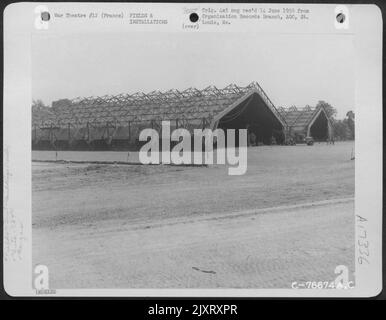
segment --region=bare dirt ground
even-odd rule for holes
[[[353,143],[338,143],[333,146],[323,144],[311,146],[278,146],[250,148],[248,152],[248,170],[245,176],[228,176],[225,166],[202,167],[196,168],[186,167],[112,165],[33,163],[33,264],[46,264],[50,271],[50,287],[55,288],[179,288],[195,287],[208,288],[226,287],[241,288],[288,288],[292,281],[325,281],[334,279],[334,267],[340,264],[347,265],[352,273],[354,265],[354,213],[353,202],[349,200],[329,202],[312,206],[298,206],[273,210],[260,210],[264,208],[293,205],[331,199],[352,198],[354,194],[354,161],[349,160]]]

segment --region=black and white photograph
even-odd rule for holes
[[[68,4],[47,4],[35,10],[34,17],[41,17],[29,38],[29,105],[24,107],[27,122],[23,146],[28,149],[30,203],[29,274],[31,290],[40,295],[54,295],[63,290],[101,290],[105,289],[164,290],[208,290],[240,290],[252,290],[278,289],[308,293],[317,290],[349,295],[362,285],[358,275],[367,264],[375,265],[373,244],[369,245],[368,213],[362,212],[365,185],[358,186],[359,178],[367,179],[361,156],[367,152],[377,161],[369,165],[368,178],[381,175],[375,153],[381,150],[381,137],[359,145],[366,138],[365,128],[377,130],[382,124],[366,122],[361,116],[366,112],[358,101],[359,91],[373,90],[374,84],[359,82],[359,50],[355,31],[357,11],[350,7],[329,5],[317,15],[318,6],[300,5],[170,5],[180,16],[181,25],[174,26],[172,14],[158,6],[133,6],[72,7]],[[15,260],[22,245],[10,234],[24,231],[14,210],[8,213],[8,260]],[[101,25],[97,31],[83,30],[81,24],[93,24],[92,19],[100,19]],[[128,22],[128,27],[105,27],[121,20]],[[374,210],[372,224],[381,218],[381,211]],[[328,26],[317,20],[331,15]],[[368,7],[368,17],[373,17],[377,10]],[[372,108],[381,114],[381,105],[374,104]],[[5,149],[4,157],[11,157],[11,149]],[[372,195],[381,195],[377,184]],[[65,30],[67,22],[71,31]]]

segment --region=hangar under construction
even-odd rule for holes
[[[287,137],[291,137],[296,141],[302,141],[306,137],[312,137],[316,141],[323,141],[330,140],[333,136],[333,124],[326,109],[322,106],[316,108],[312,108],[308,105],[303,108],[299,109],[294,106],[286,109],[282,107],[277,108],[279,112],[285,120],[287,128]]]
[[[332,122],[323,106],[313,109],[308,106],[301,110],[292,107],[288,109],[282,108],[276,108],[264,91],[256,81],[245,87],[240,87],[232,84],[222,89],[210,86],[202,90],[190,88],[183,91],[171,90],[165,92],[155,91],[148,93],[123,94],[112,96],[77,98],[72,100],[64,99],[53,102],[51,107],[32,107],[32,149],[78,150],[131,150],[140,148],[139,134],[142,129],[149,128],[160,130],[162,121],[170,121],[171,129],[184,128],[192,133],[194,129],[248,129],[248,133],[254,136],[255,144],[285,144],[290,137],[298,141],[303,136],[311,136],[316,140],[326,140],[332,138]]]

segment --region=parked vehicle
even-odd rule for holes
[[[309,136],[305,138],[305,143],[310,146],[314,144],[314,139],[310,136]]]

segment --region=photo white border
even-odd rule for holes
[[[48,30],[36,30],[34,23],[36,16],[35,9],[40,3],[17,3],[7,6],[4,12],[4,90],[3,109],[4,113],[3,146],[4,202],[3,206],[4,236],[16,241],[19,249],[18,253],[12,252],[13,259],[5,258],[10,256],[4,240],[4,288],[10,296],[37,296],[41,297],[74,296],[105,296],[186,297],[190,296],[203,297],[364,297],[376,296],[382,291],[382,133],[382,13],[376,5],[347,5],[350,16],[350,25],[348,29],[337,30],[334,26],[334,12],[336,5],[326,4],[307,5],[293,4],[284,4],[285,7],[309,7],[313,12],[311,21],[306,25],[293,25],[259,24],[252,20],[234,22],[231,27],[219,29],[215,32],[230,32],[293,33],[311,33],[315,34],[332,33],[353,34],[356,57],[356,102],[355,107],[356,123],[355,160],[355,207],[356,213],[367,219],[367,234],[370,245],[370,265],[359,265],[358,260],[358,231],[356,235],[356,255],[355,288],[346,290],[332,289],[57,289],[55,295],[37,295],[32,286],[33,281],[32,258],[31,181],[31,34],[44,31],[48,34],[70,34],[76,32],[208,32],[205,27],[198,31],[187,31],[180,28],[186,17],[186,10],[192,8],[225,6],[230,7],[266,6],[275,7],[284,6],[279,4],[227,4],[223,3],[209,4],[164,4],[135,3],[129,4],[107,3],[41,3],[51,10],[63,10],[67,8],[72,12],[85,12],[113,8],[132,9],[138,12],[150,10],[168,18],[169,24],[160,26],[144,25],[129,26],[114,21],[97,23],[86,23],[63,21],[51,23]]]

